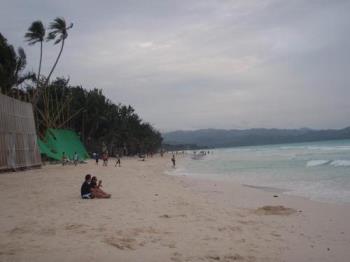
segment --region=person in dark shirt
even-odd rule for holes
[[[99,157],[98,153],[94,153],[93,155],[96,163],[97,166],[99,161]]]
[[[85,180],[81,187],[81,197],[84,199],[90,199],[94,198],[94,196],[91,192],[91,176],[92,175],[88,174],[85,176]]]
[[[175,156],[173,153],[171,160],[174,168],[175,168],[176,160],[175,161]]]

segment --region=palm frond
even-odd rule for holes
[[[57,19],[56,17],[52,23],[51,21],[49,28],[52,29],[60,30],[60,31],[64,29],[66,29],[66,24],[65,19],[61,17],[57,17]]]
[[[47,37],[47,41],[48,41],[52,40],[56,38],[57,32],[50,32]]]
[[[23,83],[24,81],[29,80],[35,81],[36,77],[35,73],[31,72],[27,72],[27,73],[19,77],[18,80],[17,85],[19,85]]]
[[[24,48],[19,47],[18,50],[17,65],[16,74],[20,71],[22,71],[25,67],[27,62],[26,59],[26,55],[23,49]]]
[[[28,41],[30,45],[32,45],[38,42],[42,42],[44,39],[46,31],[41,21],[38,20],[33,22],[28,29],[28,31],[25,35],[26,41]]]
[[[49,27],[50,31],[46,39],[48,41],[55,40],[54,44],[56,45],[57,44],[64,40],[68,37],[68,35],[67,31],[73,27],[73,23],[70,24],[69,27],[67,27],[65,19],[61,17],[56,17],[53,22],[50,23]]]
[[[57,39],[54,43],[55,45],[61,42],[62,38],[61,37]]]

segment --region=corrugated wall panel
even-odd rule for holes
[[[41,166],[41,160],[38,148],[32,105],[29,103],[22,102],[4,95],[0,94],[0,170],[12,170],[36,166]]]

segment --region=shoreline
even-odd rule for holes
[[[264,191],[278,194],[282,194],[286,196],[300,198],[321,203],[340,205],[346,206],[350,209],[350,200],[338,199],[337,198],[333,199],[328,197],[312,196],[308,196],[303,190],[302,194],[295,193],[295,189],[289,189],[281,187],[274,186],[270,186],[265,184],[263,186],[257,185],[258,182],[250,184],[251,183],[241,182],[234,179],[236,178],[221,174],[195,173],[187,173],[183,170],[185,165],[181,165],[176,167],[183,171],[180,172],[179,173],[176,169],[165,173],[174,176],[180,176],[187,177],[192,179],[205,180],[220,183],[238,184],[248,188],[252,188]],[[194,161],[190,159],[190,155],[183,156],[185,162]]]
[[[254,189],[261,192],[270,193],[274,195],[284,196],[287,198],[296,199],[300,199],[305,201],[309,201],[321,204],[341,206],[341,207],[350,208],[350,202],[338,202],[327,200],[312,199],[312,198],[304,196],[294,194],[290,194],[287,192],[293,192],[287,189],[267,186],[259,186],[241,183],[237,182],[232,179],[219,179],[204,177],[200,178],[202,177],[187,175],[177,174],[173,175],[168,172],[164,174],[166,175],[180,177],[190,181],[201,181],[205,182],[209,184],[229,184],[234,187],[237,186],[249,189]]]
[[[193,177],[186,175],[174,175],[180,177],[189,188],[195,192],[204,196],[205,198],[210,199],[212,204],[224,203],[224,208],[234,208],[244,210],[253,213],[263,207],[267,209],[260,214],[259,220],[264,222],[270,229],[274,229],[273,235],[277,235],[280,237],[279,241],[284,242],[284,246],[277,261],[347,261],[350,254],[350,250],[347,248],[350,244],[350,203],[338,203],[324,202],[307,198],[306,197],[284,194],[284,190],[267,187],[263,187],[240,184],[236,182],[227,180],[219,180]],[[285,209],[292,210],[290,214],[284,214]]]
[[[156,156],[139,162],[137,158],[123,158],[121,167],[114,167],[114,159],[107,167],[97,166],[91,161],[78,167],[70,166],[47,165],[42,168],[15,173],[5,173],[0,175],[0,207],[3,211],[0,215],[0,261],[77,261],[97,259],[104,261],[281,261],[347,261],[350,254],[348,247],[350,243],[349,229],[350,209],[336,206],[332,204],[325,205],[281,195],[275,199],[271,193],[241,185],[194,180],[181,176],[165,175],[171,168],[170,154],[166,154],[163,158]],[[79,194],[80,186],[86,173],[90,173],[103,180],[104,190],[112,195],[112,199],[81,200]],[[178,164],[183,160],[179,155]]]

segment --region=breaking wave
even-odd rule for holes
[[[342,166],[344,167],[345,166],[350,166],[350,160],[335,160],[330,163],[331,166],[339,167]]]
[[[327,165],[335,167],[346,167],[350,166],[350,160],[311,160],[306,163],[307,168],[308,167],[314,167],[318,166]]]
[[[311,167],[323,165],[327,164],[331,161],[329,160],[310,160],[312,161],[308,161],[306,165],[307,167]]]

